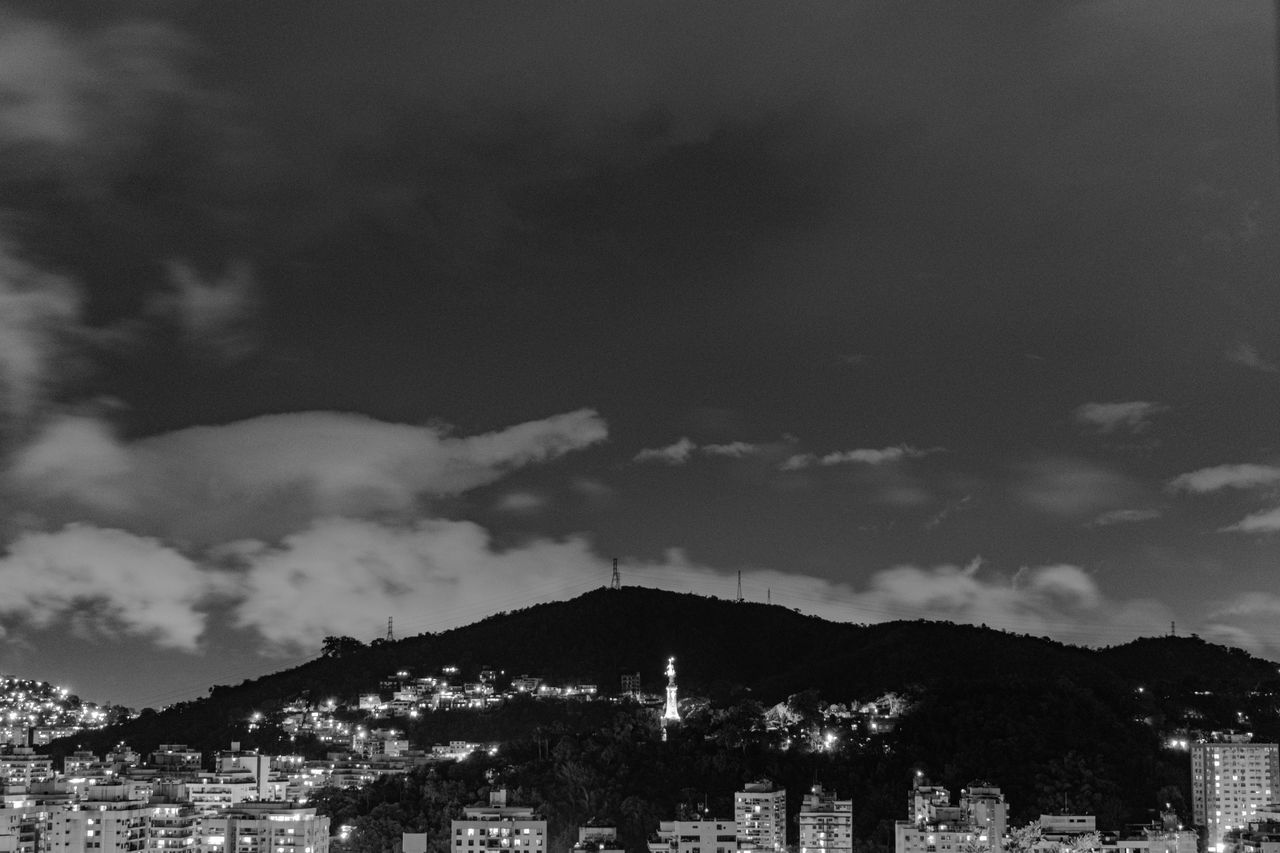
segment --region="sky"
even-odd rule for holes
[[[1094,646],[1177,631],[1280,659],[1280,286],[1275,9],[1259,0],[997,0],[768,3],[502,3],[189,0],[33,0],[0,4],[0,671],[64,683],[86,699],[156,707],[313,658],[329,634],[371,639],[436,631],[608,584],[615,557],[624,583],[733,598],[765,601],[848,622],[943,618]]]

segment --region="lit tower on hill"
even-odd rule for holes
[[[665,671],[668,678],[668,684],[666,688],[666,702],[663,717],[664,722],[679,722],[681,718],[678,709],[678,689],[676,683],[676,672],[674,664],[675,657],[670,657]]]

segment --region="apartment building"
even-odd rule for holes
[[[1235,829],[1243,829],[1269,804],[1275,801],[1280,790],[1280,747],[1272,743],[1214,743],[1190,744],[1193,821],[1204,828],[1204,841],[1207,850],[1222,852],[1226,832]]]
[[[735,793],[735,816],[738,850],[753,853],[777,853],[786,847],[786,791],[766,779],[743,786],[743,790]]]
[[[798,818],[799,848],[801,853],[852,853],[852,800],[839,800],[834,793],[825,791],[821,785],[815,785],[803,799]]]

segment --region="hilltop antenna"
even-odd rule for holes
[[[610,586],[611,589],[616,590],[620,589],[620,578],[618,562],[618,558],[614,557],[612,563],[612,574]]]
[[[767,588],[767,604],[771,605],[771,588]]]
[[[742,587],[741,573],[740,569],[737,573],[737,592],[736,603],[743,603]]]
[[[393,623],[393,617],[389,616],[387,624],[386,641],[389,642],[394,642]]]
[[[1170,636],[1176,636],[1176,622],[1171,621],[1170,626]]]

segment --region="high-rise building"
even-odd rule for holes
[[[1222,852],[1225,833],[1231,830],[1244,828],[1260,809],[1275,801],[1280,788],[1280,747],[1272,743],[1197,743],[1190,746],[1193,817],[1194,823],[1203,827],[1206,850]]]
[[[838,800],[833,792],[825,792],[821,785],[815,785],[803,799],[798,818],[800,853],[852,853],[852,800]]]
[[[451,851],[457,853],[546,853],[547,821],[535,817],[532,807],[507,806],[505,789],[491,791],[488,805],[471,806],[464,809],[464,819],[451,821]]]
[[[767,779],[744,785],[744,790],[735,793],[735,815],[738,850],[753,853],[775,853],[784,849],[786,842],[786,791],[777,787]]]

